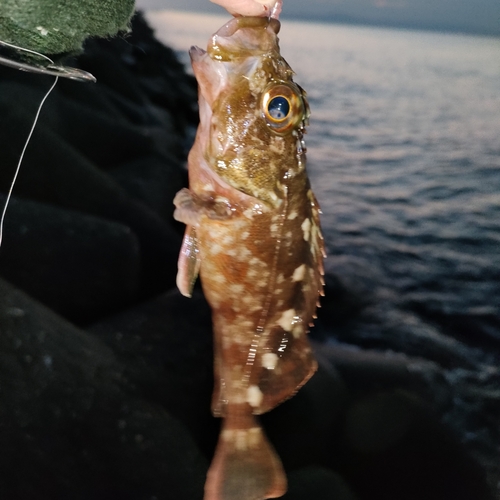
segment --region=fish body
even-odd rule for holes
[[[188,161],[190,187],[177,193],[175,217],[187,225],[179,262],[178,285],[183,295],[190,296],[196,277],[200,273],[203,290],[212,310],[215,353],[215,385],[212,404],[213,414],[224,419],[216,454],[209,471],[205,491],[205,500],[254,500],[281,496],[286,490],[286,480],[280,460],[266,438],[255,416],[268,411],[292,396],[310,378],[317,368],[306,334],[313,319],[323,284],[323,243],[319,220],[319,208],[310,186],[305,166],[305,150],[302,137],[309,113],[305,93],[292,79],[293,72],[280,54],[277,37],[279,20],[259,17],[237,17],[221,28],[212,38],[207,51],[194,47],[190,51],[194,72],[199,84],[200,125]]]

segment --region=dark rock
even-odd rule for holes
[[[13,198],[8,208],[0,254],[0,275],[27,292],[58,313],[77,323],[86,323],[109,311],[125,307],[138,297],[141,266],[138,240],[129,227],[80,213],[21,199]],[[5,197],[0,196],[0,205],[5,204]]]
[[[175,283],[177,257],[180,244],[180,236],[173,226],[162,221],[159,216],[141,204],[131,200],[126,192],[111,178],[92,164],[66,143],[60,142],[58,136],[47,128],[40,128],[34,136],[26,157],[15,191],[16,195],[117,222],[130,227],[137,236],[140,244],[142,266],[141,286],[144,294],[150,294]],[[1,125],[17,128],[22,131],[32,118],[0,105],[5,111]],[[3,148],[7,149],[7,163],[14,165],[17,152],[3,143]],[[5,169],[1,175],[4,190],[12,179]],[[0,133],[0,143],[9,139]]]
[[[164,220],[171,221],[174,209],[173,200],[176,193],[181,189],[187,185],[187,170],[182,168],[175,159],[169,160],[178,166],[178,168],[167,168],[164,160],[158,157],[153,156],[148,158],[130,162],[121,165],[117,168],[110,171],[109,173],[131,196],[159,214]],[[182,225],[182,229],[186,226]]]
[[[155,106],[168,110],[175,123],[175,128],[180,136],[184,135],[186,127],[198,124],[197,93],[197,83],[194,77],[186,73],[182,65],[171,48],[165,46],[154,37],[153,31],[147,24],[141,14],[137,13],[133,20],[133,29],[130,35],[125,39],[116,38],[110,41],[96,40],[89,41],[95,44],[88,53],[98,53],[104,50],[111,52],[126,65],[130,77],[136,80],[143,91]],[[113,73],[108,72],[111,87],[121,84],[120,80],[116,78]],[[84,57],[79,60],[84,70],[88,60]]]
[[[419,499],[440,500],[447,498],[459,500],[481,500],[491,499],[483,473],[460,444],[439,422],[435,415],[422,400],[408,393],[393,391],[368,395],[351,406],[346,415],[345,427],[342,432],[345,446],[341,451],[343,460],[339,464],[339,471],[348,481],[361,499],[388,499],[415,500]]]
[[[356,500],[356,497],[348,485],[340,475],[331,470],[315,466],[310,466],[290,473],[289,478],[289,490],[282,498],[286,500]]]
[[[142,264],[139,295],[144,298],[174,286],[181,231],[172,218],[172,198],[187,180],[182,165],[186,148],[187,129],[196,123],[195,84],[193,77],[187,76],[171,50],[164,47],[156,40],[140,15],[133,23],[137,33],[125,40],[89,41],[86,54],[81,57],[81,66],[94,71],[98,84],[83,84],[61,79],[46,102],[25,156],[15,191],[17,196],[94,216],[130,227],[138,238]],[[54,78],[17,71],[1,66],[0,71],[0,147],[3,159],[0,174],[0,192],[6,193],[41,99],[52,83]],[[130,177],[141,170],[140,179],[134,182]],[[160,97],[163,91],[170,95],[167,99]],[[155,190],[150,194],[146,193],[152,185]],[[112,169],[114,178],[107,174]]]
[[[261,417],[262,422],[270,439],[278,452],[286,469],[291,470],[306,466],[312,463],[319,464],[329,464],[332,460],[332,453],[331,444],[334,439],[334,434],[346,403],[346,389],[342,380],[334,368],[327,363],[323,363],[320,356],[319,369],[314,375],[298,392],[295,396]]]
[[[401,353],[395,353],[390,351],[380,352],[358,348],[354,346],[315,344],[316,351],[321,353],[324,359],[336,368],[353,394],[364,394],[368,391],[399,388],[408,390],[433,403],[434,408],[444,412],[450,406],[453,395],[452,388],[446,378],[444,371],[435,363],[419,358],[412,358]]]
[[[201,499],[207,464],[201,456],[184,426],[158,405],[149,403],[138,397],[123,375],[123,366],[118,362],[110,349],[94,336],[77,329],[5,282],[0,281],[0,377],[2,381],[0,396],[0,440],[2,444],[0,490],[0,497],[16,500],[65,499],[88,500],[131,499]]]
[[[142,396],[161,405],[187,425],[202,450],[211,458],[218,436],[219,420],[212,417],[210,409],[213,384],[212,333],[210,310],[201,293],[197,290],[191,299],[183,297],[178,291],[174,290],[92,326],[89,330],[112,348],[119,360],[124,363],[126,376],[135,386]]]

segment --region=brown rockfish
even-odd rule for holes
[[[306,334],[312,321],[323,286],[323,241],[320,228],[319,209],[307,176],[303,136],[309,113],[305,93],[292,79],[293,72],[280,54],[277,35],[280,25],[279,20],[260,17],[239,17],[231,20],[211,38],[207,51],[193,46],[190,51],[194,72],[199,84],[200,125],[188,160],[190,188],[179,191],[174,201],[176,219],[188,224],[179,260],[178,287],[188,297],[199,272],[205,295],[212,309],[215,351],[215,386],[212,403],[213,414],[224,419],[214,459],[208,473],[204,500],[254,500],[280,497],[286,490],[286,480],[280,460],[265,436],[255,416],[268,411],[292,396],[310,378],[317,368]]]

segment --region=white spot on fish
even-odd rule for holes
[[[240,246],[237,252],[237,256],[238,260],[242,260],[244,261],[248,259],[252,254],[252,253],[247,247],[243,246]]]
[[[293,327],[292,334],[294,338],[298,338],[305,333],[304,330],[303,325],[299,324],[298,324]]]
[[[255,408],[260,406],[261,403],[263,398],[263,394],[259,387],[256,385],[252,385],[248,387],[247,392],[247,401],[250,405],[251,406]]]
[[[298,214],[295,210],[290,212],[287,218],[289,220],[295,220],[293,219],[297,218]]]
[[[234,443],[237,450],[242,451],[247,451],[248,447],[248,433],[246,429],[237,429],[239,430],[235,430],[235,438]]]
[[[301,226],[302,231],[303,229],[304,236],[304,240],[307,241],[309,240],[310,236],[311,222],[310,220],[306,218],[303,222]]]
[[[269,150],[273,152],[278,154],[282,154],[284,149],[283,146],[277,146],[271,143],[269,146]]]
[[[210,247],[210,252],[213,256],[214,255],[221,252],[222,250],[222,246],[218,244],[215,244]]]
[[[305,276],[306,268],[305,264],[302,264],[302,265],[295,269],[293,274],[292,279],[295,282],[301,281],[303,280]]]
[[[244,290],[244,285],[240,284],[231,284],[229,288],[232,293],[239,294],[243,292]]]
[[[258,273],[257,273],[256,269],[250,268],[247,272],[247,277],[251,279],[256,277]]]
[[[296,311],[293,309],[289,309],[282,313],[282,314],[280,318],[278,319],[277,324],[283,328],[283,330],[287,331],[288,332],[292,331],[292,326],[295,320],[296,315]]]
[[[237,328],[245,329],[249,329],[249,328],[253,329],[254,327],[254,322],[250,320],[243,320],[237,324]]]
[[[278,196],[272,191],[271,190],[268,194],[269,198],[274,201],[277,201],[278,200]]]
[[[250,448],[254,448],[258,446],[261,440],[261,429],[256,427],[252,428],[246,429],[227,429],[221,432],[221,436],[223,440],[234,445],[235,448],[239,451],[246,451]]]
[[[274,370],[277,364],[279,358],[278,357],[275,353],[267,352],[269,353],[264,353],[262,356],[262,366],[267,369],[270,370]]]
[[[267,268],[267,264],[265,261],[261,260],[256,257],[251,257],[253,258],[249,261],[249,265],[252,266]]]
[[[218,273],[211,276],[211,280],[214,282],[222,284],[225,283],[226,280],[224,275],[220,273]]]
[[[260,444],[261,438],[261,430],[259,427],[256,427],[248,429],[248,443],[251,448],[255,448],[256,447]]]

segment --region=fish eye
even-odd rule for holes
[[[285,120],[288,116],[290,112],[290,103],[286,97],[282,96],[276,96],[270,100],[267,107],[267,111],[270,117],[277,121],[281,121]]]
[[[273,83],[264,91],[262,101],[262,107],[263,115],[269,127],[277,134],[284,135],[299,127],[305,116],[305,111],[303,98],[300,89],[292,82],[284,82],[282,83]]]

